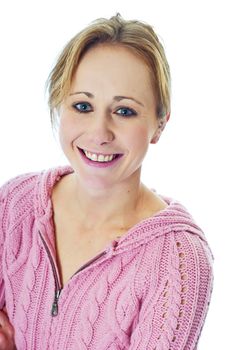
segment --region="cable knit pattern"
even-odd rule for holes
[[[52,188],[59,179],[73,170],[69,167],[61,167],[38,173],[34,173],[22,175],[8,182],[0,190],[0,307],[6,306],[10,320],[15,329],[15,341],[18,350],[178,350],[196,350],[198,341],[207,313],[210,301],[213,283],[213,256],[204,234],[182,204],[167,197],[161,196],[168,204],[167,208],[135,225],[117,241],[113,241],[102,253],[77,272],[61,290],[60,279],[56,258],[52,203],[51,198]]]

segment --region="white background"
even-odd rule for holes
[[[171,118],[158,144],[152,145],[144,164],[142,177],[145,183],[162,194],[178,199],[188,208],[205,232],[215,257],[214,269],[215,277],[214,289],[209,311],[199,344],[199,350],[207,350],[230,349],[232,301],[231,272],[232,263],[231,186],[231,146],[232,123],[231,102],[232,56],[231,47],[232,19],[229,1],[180,0],[174,1],[161,0],[157,1],[88,1],[54,0],[48,1],[16,0],[0,2],[0,155],[1,159],[0,184],[21,173],[40,170],[58,165],[67,164],[52,133],[44,90],[45,82],[59,52],[70,38],[97,17],[109,17],[119,12],[127,19],[138,19],[148,22],[153,26],[163,42],[172,72],[172,111]]]

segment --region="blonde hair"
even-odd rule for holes
[[[164,49],[152,27],[146,23],[136,20],[124,20],[119,13],[109,19],[101,18],[96,20],[72,38],[64,48],[59,57],[47,80],[48,96],[48,102],[52,124],[54,125],[56,113],[59,107],[70,91],[72,80],[77,67],[84,54],[92,47],[102,43],[119,44],[131,49],[134,53],[138,55],[146,62],[151,74],[151,78],[154,88],[154,92],[157,98],[157,117],[161,118],[170,113],[170,72]]]

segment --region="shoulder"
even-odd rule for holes
[[[55,167],[57,168],[52,168],[36,172],[32,172],[19,175],[9,180],[4,184],[0,188],[0,196],[1,200],[7,199],[15,202],[19,198],[23,196],[25,198],[30,197],[32,193],[37,192],[35,191],[41,192],[47,189],[48,192],[59,179],[63,175],[72,171],[71,167]]]
[[[0,196],[1,204],[6,203],[7,201],[8,204],[12,203],[16,204],[18,200],[19,201],[21,197],[27,198],[28,195],[32,192],[39,175],[39,173],[25,173],[27,174],[22,174],[15,177],[9,180],[3,185],[0,188]]]
[[[174,294],[177,287],[180,288],[179,292],[184,297],[185,293],[188,289],[188,298],[193,299],[202,293],[206,293],[209,300],[213,286],[213,264],[214,258],[209,244],[204,234],[191,229],[186,229],[182,231],[178,230],[167,235],[168,244],[164,247],[163,258],[164,269],[165,271],[163,281],[167,281]]]
[[[146,265],[148,269],[144,283],[145,294],[159,298],[167,292],[176,300],[182,300],[183,303],[189,303],[195,300],[197,304],[198,295],[203,293],[208,302],[212,293],[214,276],[213,267],[214,257],[207,240],[200,234],[193,230],[186,229],[182,230],[177,229],[173,229],[160,236],[155,246],[153,243],[153,250],[149,246],[149,255],[146,259]],[[156,254],[152,253],[156,248]],[[172,299],[171,303],[175,302]]]
[[[59,167],[41,171],[22,174],[9,180],[0,188],[0,211],[1,221],[22,222],[23,218],[33,212],[40,211],[41,208],[46,206],[52,187],[62,174],[72,170],[65,167]]]
[[[33,189],[38,178],[40,173],[25,173],[27,174],[22,174],[15,177],[7,181],[4,185],[0,187],[0,194],[1,202],[17,202],[21,196],[27,197],[33,190]]]
[[[16,176],[5,183],[0,189],[0,222],[3,232],[8,228],[17,225],[18,222],[22,222],[24,217],[30,212],[33,207],[33,202],[34,192],[40,173],[34,173],[28,173]]]
[[[143,229],[146,233],[146,242],[150,242],[147,247],[153,251],[158,250],[158,255],[153,255],[156,260],[155,262],[150,260],[151,253],[148,254],[148,261],[151,269],[155,269],[158,263],[160,269],[158,273],[160,277],[165,279],[168,275],[175,280],[182,275],[182,270],[184,267],[188,270],[187,275],[191,278],[199,279],[201,275],[212,276],[212,270],[214,257],[209,244],[208,237],[192,216],[188,211],[185,206],[178,201],[165,196],[160,196],[168,205],[168,206],[149,219],[143,222]],[[157,263],[157,257],[159,258]]]

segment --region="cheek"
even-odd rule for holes
[[[141,126],[133,130],[133,132],[129,134],[127,140],[129,146],[130,143],[130,147],[135,150],[139,153],[144,153],[145,150],[147,150],[149,143],[149,133],[147,128],[143,126]]]
[[[59,139],[62,146],[66,143],[69,137],[68,138],[69,132],[69,131],[67,127],[64,123],[60,122],[59,129]]]
[[[59,132],[59,137],[60,141],[62,144],[69,143],[73,141],[74,141],[78,134],[78,129],[76,124],[73,120],[73,119],[68,117],[68,116],[63,115],[60,119]]]
[[[59,131],[59,140],[61,147],[65,153],[67,152],[73,142],[74,138],[75,140],[75,135],[74,130],[76,130],[72,128],[68,125],[62,122],[60,122]]]

